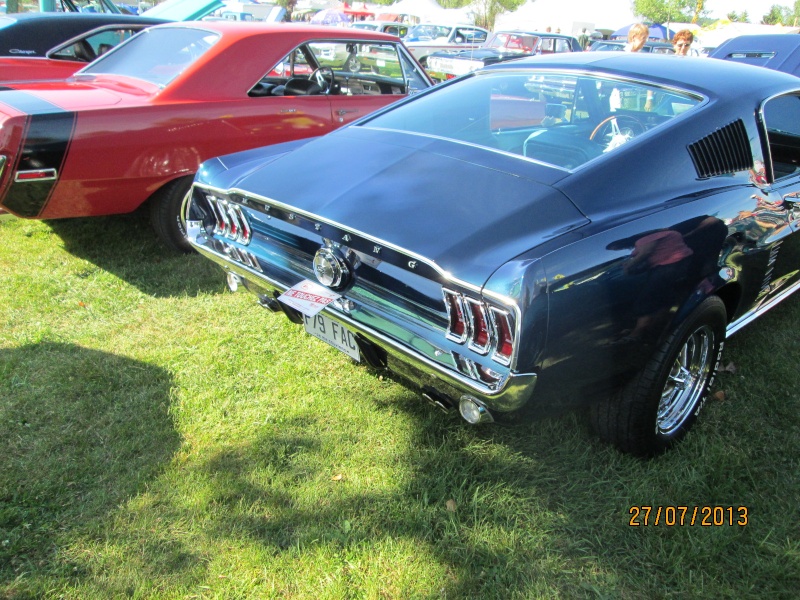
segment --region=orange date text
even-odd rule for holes
[[[738,526],[747,526],[749,518],[748,508],[744,506],[675,506],[644,505],[630,507],[628,525],[633,527],[648,526],[699,526],[703,527]]]

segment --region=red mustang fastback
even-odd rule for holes
[[[224,22],[189,22],[154,26],[143,31],[66,80],[11,84],[0,88],[0,208],[20,217],[46,219],[129,213],[148,202],[152,223],[160,237],[173,248],[186,249],[183,208],[187,191],[200,163],[211,157],[275,143],[321,135],[414,92],[430,87],[433,83],[396,37],[369,31],[333,27]]]

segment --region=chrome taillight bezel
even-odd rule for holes
[[[492,355],[492,360],[505,366],[510,365],[513,358],[516,342],[514,325],[511,313],[509,311],[493,307],[489,307],[490,319],[495,337]],[[501,351],[501,347],[504,345],[506,336],[511,349],[507,354]]]
[[[214,217],[213,235],[220,236],[244,245],[248,245],[252,239],[252,229],[245,213],[240,206],[226,199],[210,194],[206,194],[205,199],[209,206]]]

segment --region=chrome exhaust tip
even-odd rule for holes
[[[475,398],[469,395],[464,395],[460,398],[459,405],[459,414],[469,423],[473,425],[483,423],[490,423],[494,421],[492,416],[484,404]]]
[[[227,286],[231,292],[236,292],[241,284],[242,286],[242,281],[241,277],[234,273],[229,271],[226,276]]]

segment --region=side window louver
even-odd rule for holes
[[[698,175],[702,178],[706,178],[749,170],[753,168],[753,159],[750,144],[743,121],[738,119],[691,144],[688,148]]]

